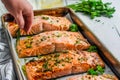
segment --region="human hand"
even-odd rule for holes
[[[33,12],[32,7],[28,1],[26,0],[2,0],[3,3],[12,16],[14,16],[15,19],[20,28],[24,29],[27,33],[29,31],[32,24],[33,16]]]

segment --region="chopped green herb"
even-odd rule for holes
[[[99,64],[97,67],[97,72],[99,72],[101,74],[105,73],[104,72],[104,70]]]
[[[103,3],[102,0],[78,0],[80,1],[74,4],[69,5],[66,7],[72,8],[72,9],[76,11],[74,12],[82,12],[91,16],[92,19],[96,17],[99,17],[103,15],[103,16],[111,18],[109,17],[112,17],[112,15],[115,11],[115,8],[114,7],[110,7],[111,3],[106,2],[108,3]]]
[[[55,20],[58,22],[59,22],[59,20]]]
[[[70,52],[67,50],[62,50],[61,52],[66,53]]]
[[[57,64],[59,63],[54,63],[55,66],[59,65]]]
[[[95,70],[91,68],[91,69],[88,70],[88,74],[93,75],[98,75],[98,74]]]
[[[31,48],[33,46],[29,43],[27,43],[26,46],[26,48]]]
[[[60,55],[60,53],[56,53],[54,57],[59,57]]]
[[[65,66],[65,64],[62,64],[62,66]]]
[[[60,63],[62,61],[58,59],[54,60],[57,62],[55,63]]]
[[[96,69],[95,71],[93,68],[92,68],[88,70],[88,74],[93,75],[103,74],[104,72],[104,70],[99,64]]]
[[[31,36],[27,36],[27,38],[31,38]]]
[[[27,61],[26,57],[24,60],[24,63],[28,62]]]
[[[43,41],[46,40],[46,37],[44,36],[39,40]]]
[[[24,74],[25,76],[26,74],[26,70],[25,65],[22,65],[22,70]]]
[[[86,50],[89,52],[97,52],[97,47],[95,46],[91,46]]]
[[[78,26],[75,24],[71,24],[70,27],[70,31],[75,32],[79,31],[78,30]]]
[[[44,17],[43,15],[42,19],[48,20],[50,18],[48,17]]]
[[[31,58],[33,59],[29,60],[29,62],[34,62],[35,60],[35,58]]]
[[[77,59],[81,62],[87,60],[84,58],[79,58]]]
[[[66,62],[70,63],[71,61],[72,60],[68,57],[67,57],[63,60]]]
[[[101,21],[96,19],[95,21],[99,22]]]
[[[43,65],[42,68],[43,66],[44,70],[43,72],[49,71],[48,64],[47,60]]]
[[[80,44],[80,40],[78,40],[74,43],[76,44]]]
[[[42,59],[42,55],[38,55],[39,60],[41,57]]]

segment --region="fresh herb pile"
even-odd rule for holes
[[[115,8],[114,7],[110,7],[111,3],[107,2],[108,3],[103,3],[102,0],[80,0],[80,1],[74,4],[68,5],[67,7],[71,8],[76,12],[82,12],[86,14],[89,14],[92,19],[96,17],[105,16],[105,17],[109,17],[109,18],[113,16],[111,15],[115,12]]]

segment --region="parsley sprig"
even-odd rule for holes
[[[75,24],[71,24],[70,27],[70,31],[75,32],[79,31],[78,30],[78,26]]]
[[[97,52],[98,51],[96,46],[93,45],[91,46],[86,50],[89,52]]]
[[[98,65],[95,71],[93,68],[89,69],[87,73],[91,75],[95,75],[102,74],[104,73],[104,69],[99,65]]]
[[[73,9],[75,12],[82,12],[86,14],[89,14],[91,16],[92,20],[93,18],[102,16],[102,15],[106,17],[110,17],[109,18],[113,16],[111,15],[115,12],[115,8],[114,7],[110,7],[111,3],[107,2],[108,3],[103,3],[102,0],[79,0],[79,2],[77,3],[73,3],[75,4],[68,5],[68,7]]]

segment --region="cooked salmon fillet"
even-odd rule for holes
[[[118,80],[118,78],[116,76],[108,74],[98,75],[99,76],[95,75],[91,75],[85,74],[86,75],[75,76],[68,79],[66,80]]]
[[[103,67],[104,69],[105,65],[104,63],[96,52],[92,52],[80,51],[72,51],[74,50],[71,51],[63,52],[51,54],[38,57],[39,58],[35,60],[27,63],[26,62],[25,67],[26,71],[28,80],[44,80],[48,79],[55,78],[63,76],[70,74],[78,73],[82,73],[87,71],[91,68],[96,69],[96,66],[99,65]]]
[[[69,50],[83,50],[89,48],[90,45],[84,37],[78,32],[61,31],[60,31],[47,31],[49,32],[44,32],[37,35],[35,35],[29,38],[22,39],[18,42],[16,47],[18,54],[19,57],[24,57],[35,56],[45,54],[56,52],[64,51]]]
[[[32,26],[29,32],[27,33],[22,29],[20,29],[20,34],[21,36],[28,35],[38,34],[39,33],[45,31],[60,30],[64,31],[65,30],[69,30],[69,28],[71,24],[71,22],[65,17],[58,17],[46,15],[41,15],[39,16],[35,16],[33,21]],[[16,23],[12,22],[9,22],[7,26],[8,29],[13,37],[16,37],[16,32],[18,31],[19,27]]]

